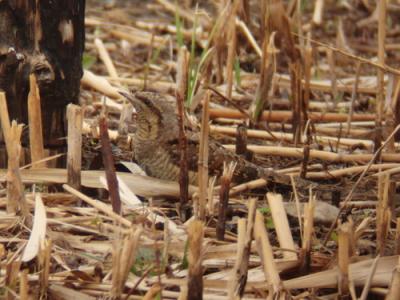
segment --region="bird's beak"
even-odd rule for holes
[[[123,91],[118,91],[120,95],[121,95],[127,99],[135,108],[139,105],[142,104],[141,101],[131,94],[127,92]]]

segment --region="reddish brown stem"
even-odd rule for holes
[[[228,205],[229,197],[229,189],[230,181],[226,177],[222,177],[221,183],[220,196],[219,208],[218,215],[218,222],[216,228],[216,235],[218,240],[224,240],[225,231],[226,217]]]
[[[100,137],[103,162],[105,170],[108,189],[113,210],[115,213],[119,214],[121,210],[121,203],[119,193],[118,182],[116,176],[114,164],[114,158],[113,160],[111,145],[108,132],[108,128],[106,120],[106,116],[102,115],[99,120]]]
[[[247,150],[247,133],[246,126],[242,124],[237,127],[236,144],[235,151],[237,155],[241,155],[246,156]]]
[[[218,221],[216,227],[216,235],[218,240],[224,240],[225,228],[226,218],[229,199],[230,186],[234,170],[236,165],[231,163],[229,166],[224,165],[224,170],[221,179],[221,186],[219,195],[220,197],[218,217]]]

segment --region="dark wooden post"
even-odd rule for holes
[[[40,90],[44,141],[46,148],[57,148],[66,144],[65,139],[59,139],[66,136],[66,123],[65,112],[68,103],[78,103],[80,81],[82,74],[82,56],[84,48],[84,22],[85,0],[2,0],[0,4],[0,90],[5,91],[10,112],[10,119],[16,119],[20,123],[28,124],[27,103],[27,97],[29,89],[29,75],[34,73]],[[26,134],[23,138],[23,144],[28,143],[28,137]]]

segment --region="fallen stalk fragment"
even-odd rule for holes
[[[76,190],[70,186],[64,183],[63,187],[66,191],[79,198],[86,203],[104,213],[113,219],[119,222],[125,226],[130,227],[132,226],[132,223],[123,217],[113,211],[109,206],[102,202],[98,200],[95,200],[91,198]]]
[[[348,117],[347,114],[335,113],[331,113],[309,112],[308,117],[310,121],[317,122],[346,122]],[[260,120],[264,121],[279,122],[286,122],[291,120],[293,116],[292,112],[288,111],[264,111],[260,117]],[[241,119],[246,117],[244,114],[237,110],[225,108],[224,109],[210,108],[210,119],[220,118],[237,119]],[[354,121],[371,121],[375,119],[375,114],[353,114],[352,119]]]
[[[357,154],[337,153],[325,151],[311,149],[309,152],[309,159],[318,159],[335,163],[354,163],[369,162],[373,158],[374,154]],[[248,150],[260,155],[281,156],[297,158],[304,158],[304,148],[287,147],[279,146],[269,146],[247,145]],[[381,156],[383,162],[400,162],[400,154],[394,153],[383,153]],[[224,145],[224,147],[230,150],[234,150],[236,145]]]

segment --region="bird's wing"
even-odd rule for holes
[[[199,144],[198,139],[193,139],[189,137],[187,137],[187,146],[186,150],[187,152],[188,170],[193,172],[197,172],[198,168],[198,160]],[[179,138],[168,139],[166,149],[168,149],[170,156],[171,162],[179,167],[180,163],[180,159],[181,155],[180,156]]]
[[[209,175],[218,177],[222,175],[224,162],[228,163],[233,161],[237,163],[237,165],[234,174],[234,181],[244,181],[254,179],[258,177],[258,171],[256,167],[234,153],[224,148],[221,144],[210,138],[208,146],[209,150],[208,163]],[[199,134],[190,132],[187,135],[187,158],[189,171],[197,172],[198,168],[199,150]],[[169,139],[167,148],[170,154],[171,161],[178,166],[180,161],[179,138]]]

